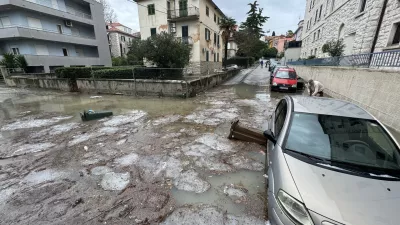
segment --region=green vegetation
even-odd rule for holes
[[[322,47],[322,49],[323,53],[327,53],[332,57],[343,56],[345,45],[343,42],[343,39],[340,39],[336,40],[332,40],[325,43]]]
[[[222,18],[219,26],[222,31],[223,29],[222,37],[225,47],[225,54],[224,62],[228,61],[227,60],[228,52],[228,42],[230,37],[236,32],[235,27],[236,29],[236,22],[233,18],[229,17],[225,18]],[[224,64],[225,66],[226,68],[226,64]]]
[[[128,61],[140,61],[144,59],[144,58],[154,63],[157,67],[162,68],[183,68],[189,64],[191,50],[191,46],[182,42],[181,40],[177,39],[174,35],[163,32],[163,33],[149,37],[147,40],[134,40],[131,45],[128,54]]]
[[[263,57],[266,58],[276,58],[278,53],[278,50],[274,47],[270,48],[266,47],[267,48],[263,48],[261,51]]]
[[[226,65],[235,64],[241,67],[247,68],[252,65],[254,64],[255,60],[253,57],[231,57],[233,58],[229,58],[226,62]]]
[[[26,73],[28,66],[28,64],[24,56],[22,55],[15,55],[12,53],[7,53],[3,54],[3,60],[0,61],[0,65],[4,66],[7,68],[20,68],[24,70]]]
[[[55,71],[56,76],[59,78],[68,78],[72,79],[83,78],[91,78],[92,76],[92,71],[108,69],[112,69],[109,67],[64,67],[60,68],[57,68]]]
[[[259,38],[264,35],[264,32],[262,28],[264,23],[267,22],[267,21],[269,17],[265,16],[262,15],[263,11],[263,8],[259,8],[259,4],[255,0],[254,3],[249,3],[250,9],[247,14],[248,16],[245,22],[242,23],[240,27],[241,30],[246,30],[250,33],[257,35],[258,35],[258,39]]]

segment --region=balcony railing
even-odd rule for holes
[[[31,27],[27,26],[15,25],[8,25],[10,26],[5,26],[0,28],[0,29],[13,28],[20,28],[33,30],[47,32],[52,33],[69,36],[78,37],[88,39],[95,39],[95,36],[89,35],[78,34],[60,33],[58,31],[54,30],[48,30],[41,28]]]
[[[192,37],[176,37],[182,42],[180,43],[191,45],[193,44],[193,40]]]
[[[48,6],[50,5],[43,4],[34,0],[24,0],[38,5],[40,5],[49,8],[54,9],[59,11],[68,13],[72,15],[73,15],[87,19],[92,19],[92,17],[91,15],[73,8],[74,7],[66,6],[66,10],[63,10],[58,7],[52,6],[54,5]]]
[[[199,10],[199,8],[195,7],[190,7],[186,9],[170,10],[168,10],[168,19],[173,19],[189,17],[198,17],[200,13]]]
[[[306,60],[293,61],[286,64],[290,65],[294,65],[317,66],[330,66],[353,67],[377,68],[384,67],[400,67],[400,50],[395,50],[393,51],[388,51],[375,53],[369,54],[371,53],[353,55],[325,58],[318,58]]]

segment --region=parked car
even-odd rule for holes
[[[273,91],[289,91],[296,92],[297,90],[298,77],[296,71],[292,68],[278,68],[276,72],[274,73],[274,77],[270,78],[272,79],[272,83],[270,86],[270,90]]]
[[[226,68],[227,71],[239,69],[239,67],[235,64],[230,64],[232,65],[227,65]]]
[[[315,225],[375,225],[379,224],[392,225],[399,224],[400,218],[398,211],[400,203],[400,156],[399,145],[387,129],[375,118],[363,109],[349,102],[329,98],[298,96],[287,96],[278,103],[269,124],[269,129],[263,133],[268,139],[268,153],[266,157],[266,162],[268,174],[268,217],[272,225],[296,225],[300,224]]]
[[[270,84],[272,84],[272,80],[275,74],[279,68],[290,68],[287,66],[275,65],[277,66],[274,66],[270,74]]]

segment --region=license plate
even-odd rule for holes
[[[288,90],[288,87],[280,87],[280,89]]]

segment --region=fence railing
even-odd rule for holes
[[[193,40],[192,37],[176,37],[182,42],[180,43],[191,45],[193,44]]]
[[[294,65],[317,66],[331,66],[354,67],[376,68],[383,67],[400,67],[400,50],[395,50],[393,51],[388,51],[376,53],[371,53],[353,55],[337,57],[323,58],[318,58],[312,59],[287,62],[288,65]]]
[[[199,8],[195,7],[190,7],[186,9],[168,10],[168,19],[172,19],[188,17],[193,16],[199,16],[200,14]]]

